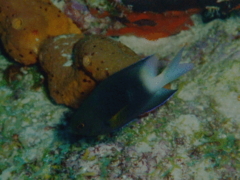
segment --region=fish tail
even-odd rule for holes
[[[181,60],[183,49],[183,47],[178,53],[176,56],[164,70],[158,75],[148,81],[148,89],[153,92],[155,92],[157,91],[164,86],[169,83],[176,79],[182,75],[186,73],[193,68],[193,64],[189,63],[179,64]],[[155,72],[157,71],[155,70],[151,70]],[[154,68],[153,66],[152,68]]]

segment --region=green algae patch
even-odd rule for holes
[[[205,137],[202,139],[203,143],[194,150],[198,150],[202,155],[204,159],[205,158],[211,160],[213,167],[218,168],[223,168],[227,166],[230,166],[235,169],[235,170],[239,168],[239,164],[240,162],[238,158],[236,158],[240,155],[239,146],[240,148],[240,143],[239,139],[236,139],[234,135],[230,134],[226,135],[221,133],[215,132],[214,135],[213,135],[209,137]]]

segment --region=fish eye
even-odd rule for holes
[[[84,123],[80,123],[77,127],[79,129],[81,129],[85,127],[85,124]]]

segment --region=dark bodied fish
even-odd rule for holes
[[[112,75],[100,83],[74,114],[70,122],[70,131],[76,134],[86,136],[94,136],[111,132],[122,127],[140,115],[153,109],[165,103],[177,90],[173,90],[165,89],[164,86],[187,72],[193,68],[193,64],[179,64],[183,48],[168,66],[160,73],[160,62],[155,55],[149,56],[130,66]]]

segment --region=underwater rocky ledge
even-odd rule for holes
[[[10,65],[15,64],[1,54],[0,63],[0,150],[0,179],[4,180],[11,179],[151,179],[172,179],[176,180],[185,179],[239,179],[240,161],[240,136],[239,132],[240,124],[240,116],[239,112],[240,106],[240,18],[232,17],[226,20],[216,20],[204,25],[196,14],[194,18],[195,25],[189,31],[183,31],[177,35],[152,41],[140,38],[123,36],[118,39],[139,54],[147,55],[156,54],[160,59],[171,60],[181,48],[185,46],[182,62],[190,62],[195,64],[194,69],[171,84],[172,88],[178,88],[178,92],[164,105],[154,112],[131,123],[111,136],[101,136],[95,139],[80,139],[73,141],[66,140],[64,134],[57,128],[57,124],[63,124],[64,114],[70,111],[67,107],[54,104],[51,100],[45,87],[41,82],[43,78],[36,67],[20,68],[20,74],[15,81],[10,81],[6,76],[6,68]]]

